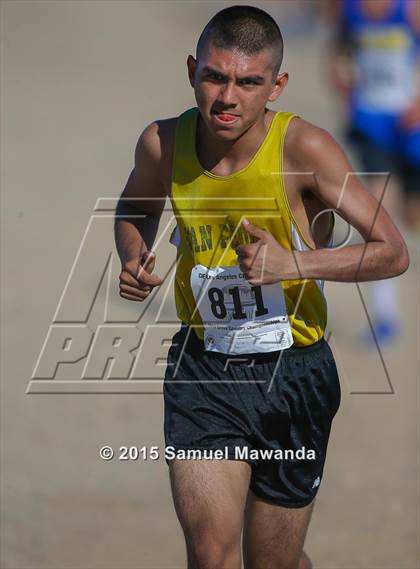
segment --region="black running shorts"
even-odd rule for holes
[[[293,508],[303,507],[312,501],[320,487],[332,420],[339,408],[341,396],[338,374],[331,350],[324,339],[310,346],[262,354],[251,354],[232,356],[206,351],[192,328],[184,324],[172,339],[164,383],[165,420],[164,425],[166,450],[172,454],[165,458],[167,463],[174,458],[207,460],[224,458],[248,461],[252,469],[250,488],[255,495],[275,504]],[[202,451],[191,458],[188,451]]]

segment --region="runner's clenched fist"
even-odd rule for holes
[[[122,269],[119,279],[119,289],[121,297],[130,300],[143,302],[149,295],[155,286],[159,286],[163,281],[160,277],[151,273],[154,270],[156,257],[154,252],[150,251],[146,251],[139,259],[133,259],[125,263]]]

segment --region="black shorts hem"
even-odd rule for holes
[[[297,509],[302,508],[308,505],[315,499],[317,492],[305,500],[297,501],[284,500],[269,496],[266,493],[262,492],[253,485],[250,485],[250,490],[256,497],[260,498],[269,503],[287,508],[293,509]]]

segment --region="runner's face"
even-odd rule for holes
[[[286,73],[279,74],[274,83],[273,76],[273,54],[270,49],[264,50],[255,55],[249,56],[239,51],[216,48],[210,42],[203,57],[198,62],[191,56],[187,59],[190,82],[194,89],[197,103],[206,126],[214,135],[225,140],[234,140],[264,116],[264,111],[267,101],[275,101],[285,86],[288,78]]]

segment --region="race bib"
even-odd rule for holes
[[[282,288],[278,283],[254,286],[249,283],[238,266],[207,267],[197,264],[191,271],[191,286],[204,327],[205,350],[229,354],[264,353],[288,348],[293,344],[293,340]]]
[[[387,32],[379,33],[367,31],[364,38],[362,33],[360,38],[362,46],[356,59],[358,70],[358,77],[355,95],[359,106],[368,110],[396,113],[401,112],[406,109],[413,99],[415,94],[414,89],[415,65],[405,44],[409,40],[402,34],[391,29]]]

